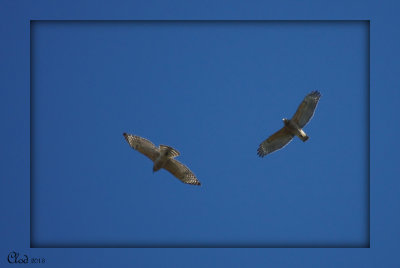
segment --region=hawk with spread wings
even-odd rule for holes
[[[260,144],[258,151],[258,155],[261,157],[280,149],[287,145],[295,137],[293,136],[298,136],[303,142],[307,141],[309,138],[305,132],[302,129],[311,119],[313,116],[319,100],[322,95],[317,91],[313,91],[307,95],[299,106],[295,114],[290,120],[283,117],[284,127],[272,135]]]
[[[202,185],[191,170],[180,162],[175,159],[173,159],[181,154],[173,148],[169,146],[163,145],[156,147],[153,143],[146,139],[141,137],[125,133],[122,133],[126,140],[132,148],[138,151],[146,156],[154,162],[153,168],[153,172],[157,171],[163,168],[170,172],[173,175],[184,183],[195,185]]]

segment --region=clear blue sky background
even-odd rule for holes
[[[347,22],[33,22],[32,27],[32,152],[31,245],[37,247],[67,246],[72,247],[178,246],[289,247],[369,247],[369,139],[368,128],[369,66],[368,23]],[[313,90],[319,90],[322,96],[313,119],[304,129],[311,138],[305,143],[296,139],[285,148],[261,159],[256,154],[258,144],[282,126],[282,117],[291,117],[306,94]],[[122,136],[123,131],[150,139],[156,145],[167,144],[182,152],[178,159],[190,167],[202,183],[201,187],[183,184],[165,170],[152,174],[152,161],[130,148]]]

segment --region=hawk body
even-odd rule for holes
[[[153,172],[160,170],[162,168],[164,168],[165,164],[171,159],[175,158],[175,157],[180,155],[180,153],[172,147],[164,145],[160,145],[159,148],[159,155],[154,162],[153,168]]]
[[[305,132],[299,127],[299,125],[292,120],[289,120],[285,118],[283,120],[285,125],[284,127],[288,129],[288,131],[292,133],[296,136],[299,137],[304,143],[309,138]]]
[[[169,146],[165,145],[161,145],[157,147],[151,142],[144,138],[134,135],[123,133],[124,137],[131,147],[136,150],[148,157],[154,163],[153,168],[153,173],[163,168],[170,172],[170,173],[183,182],[188,184],[197,185],[201,185],[197,178],[191,170],[187,167],[175,159],[174,158],[180,155],[179,151]]]
[[[290,120],[285,118],[283,119],[284,125],[280,130],[273,134],[261,143],[258,149],[257,154],[261,157],[280,149],[284,147],[291,142],[294,137],[295,136],[299,137],[303,142],[307,141],[309,138],[302,128],[310,121],[313,116],[321,95],[318,91],[313,91],[307,95],[299,106],[294,116]]]

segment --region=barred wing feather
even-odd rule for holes
[[[138,136],[125,133],[123,133],[124,136],[126,140],[132,148],[138,151],[146,156],[154,162],[157,158],[159,155],[159,148],[156,147],[153,143],[146,139]]]
[[[284,147],[293,139],[294,136],[285,126],[265,140],[261,143],[258,149],[258,156],[263,157],[268,154],[280,149]]]
[[[313,116],[319,100],[321,96],[321,94],[317,91],[313,91],[307,95],[299,106],[296,112],[291,120],[295,122],[301,128],[302,128],[310,121]]]
[[[166,164],[164,168],[180,180],[185,183],[195,185],[201,185],[200,181],[197,178],[191,170],[183,164],[178,161],[174,159],[170,159]]]

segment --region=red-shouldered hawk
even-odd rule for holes
[[[299,106],[297,110],[292,119],[289,120],[283,117],[284,127],[272,135],[260,144],[258,151],[258,155],[261,157],[280,149],[287,145],[294,137],[294,136],[298,136],[303,142],[307,141],[309,138],[305,132],[302,129],[310,120],[313,116],[317,105],[321,95],[318,91],[313,91],[307,95]]]
[[[173,148],[169,146],[163,145],[156,147],[153,143],[146,139],[141,137],[125,133],[123,135],[129,144],[132,148],[138,151],[146,156],[154,162],[153,168],[153,172],[160,170],[162,167],[168,171],[181,181],[188,184],[197,185],[201,185],[201,184],[192,171],[187,167],[178,161],[173,159],[181,154]]]

